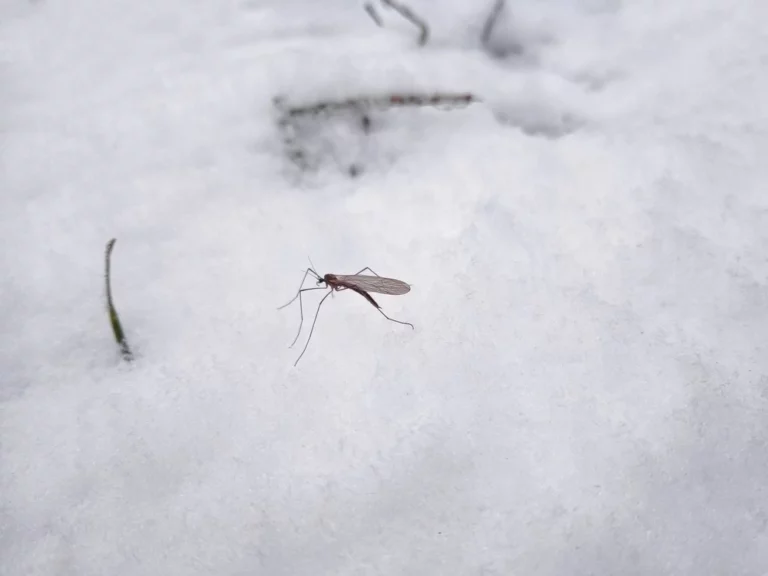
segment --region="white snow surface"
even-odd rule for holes
[[[486,50],[478,39],[492,2],[414,0],[408,4],[430,23],[430,42],[419,49],[414,26],[382,7],[383,28],[376,27],[358,1],[0,0],[0,575],[138,575],[765,575],[768,565],[768,2],[704,0],[692,3],[627,0],[522,0],[507,4]],[[298,136],[318,163],[303,173],[287,159],[273,104],[275,95],[300,103],[403,92],[474,92],[483,102],[457,109],[407,108],[373,113],[370,133],[324,116]],[[409,295],[376,297],[389,316],[415,324],[415,330],[388,322],[357,294],[342,291],[325,301],[308,352],[295,367],[321,292],[307,292],[303,335],[291,350],[300,315],[296,304],[278,311],[294,294],[310,256],[321,273],[350,274],[365,266],[413,285]],[[122,362],[104,309],[104,245],[114,238],[112,293],[136,361]]]

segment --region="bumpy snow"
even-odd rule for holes
[[[431,26],[429,44],[417,47],[415,27],[381,6],[378,28],[357,1],[2,0],[0,15],[0,575],[165,575],[704,575],[763,576],[768,565],[768,7],[762,0],[677,2],[529,0],[508,3],[485,46],[479,37],[493,2],[407,2]],[[292,350],[300,309],[276,309],[294,295],[310,257],[323,273],[351,274],[365,266],[413,285],[405,296],[376,296],[388,316],[415,324],[415,330],[388,322],[362,298],[347,290],[325,300],[308,352],[294,368],[322,292],[306,292],[303,334]],[[318,115],[298,122],[292,139],[309,161],[303,169],[289,159],[273,98],[297,105],[391,93],[472,93],[483,100],[465,107],[411,107],[372,111],[367,133],[359,115]],[[113,236],[112,293],[136,361],[122,362],[104,309],[104,246]]]

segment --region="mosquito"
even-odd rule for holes
[[[394,319],[385,314],[378,303],[371,297],[370,292],[389,295],[402,295],[410,292],[410,286],[405,282],[395,279],[382,277],[369,267],[364,268],[355,274],[351,275],[344,275],[326,274],[322,277],[311,267],[305,271],[299,290],[292,300],[277,309],[285,308],[299,298],[301,321],[296,337],[289,347],[293,347],[300,335],[304,320],[301,294],[306,291],[331,289],[323,298],[318,305],[313,323],[305,346],[294,365],[296,366],[306,351],[312,336],[320,309],[325,299],[335,291],[352,290],[364,298],[381,313],[384,317],[393,322],[414,328],[413,324]],[[309,274],[317,280],[317,287],[304,288],[304,283]],[[367,270],[374,274],[374,276],[361,274]]]

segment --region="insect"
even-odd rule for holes
[[[311,267],[305,271],[299,290],[292,300],[277,309],[285,308],[299,298],[301,320],[298,332],[290,347],[294,345],[298,339],[303,325],[303,306],[301,296],[303,292],[315,290],[325,290],[330,288],[329,292],[323,297],[318,305],[314,320],[305,346],[294,365],[295,367],[304,354],[307,348],[316,324],[320,309],[325,299],[336,291],[351,290],[362,296],[386,318],[393,322],[414,328],[413,324],[394,319],[385,314],[379,305],[370,294],[370,292],[391,295],[402,295],[410,292],[410,286],[405,282],[390,278],[381,277],[368,266],[353,275],[344,275],[326,274],[322,277]],[[317,287],[303,288],[304,284],[308,275],[313,276],[316,280]],[[361,274],[367,270],[374,274],[374,276]]]

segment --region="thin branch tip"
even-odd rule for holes
[[[401,3],[394,0],[380,0],[383,5],[398,12],[403,17],[417,27],[420,31],[418,42],[418,46],[425,46],[429,38],[429,29],[427,24],[424,19],[415,14],[410,8]]]
[[[496,1],[484,24],[481,36],[481,43],[484,48],[487,49],[496,24],[506,5],[506,0],[496,0]]]
[[[364,9],[378,27],[383,27],[383,22],[381,18],[372,3],[366,2],[364,6]]]

